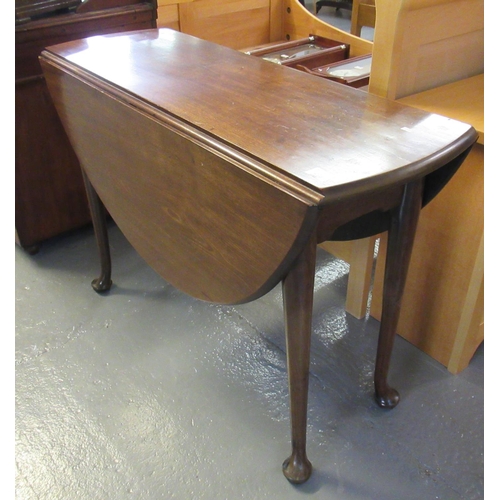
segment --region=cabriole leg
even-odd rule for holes
[[[388,244],[383,292],[383,304],[376,362],[375,371],[375,397],[378,404],[384,408],[393,408],[399,403],[399,393],[387,383],[387,379],[394,340],[401,307],[401,302],[419,216],[422,202],[423,181],[419,180],[406,185],[401,205],[392,215],[388,236]]]
[[[101,275],[92,281],[92,286],[95,291],[99,293],[105,292],[110,289],[112,284],[111,275],[111,262],[109,242],[106,217],[106,211],[98,195],[89,180],[86,174],[82,169],[83,178],[88,200],[99,252],[101,269]]]
[[[310,476],[313,468],[306,455],[307,406],[312,318],[316,248],[315,237],[311,240],[298,258],[295,264],[283,281],[283,294],[285,318],[286,343],[290,402],[292,451],[291,456],[283,463],[283,473],[288,480],[293,483],[304,483]]]

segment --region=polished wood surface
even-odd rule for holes
[[[90,215],[78,161],[69,143],[53,105],[37,58],[45,46],[87,36],[156,26],[156,1],[124,0],[103,1],[99,0],[87,0],[75,11],[47,17],[28,19],[15,26],[15,58],[16,170],[15,219],[17,242],[26,249],[35,252],[44,240],[90,223]]]
[[[372,50],[372,42],[357,37],[321,20],[309,12],[299,0],[261,0],[257,3],[244,0],[180,0],[158,0],[158,27],[170,28],[230,47],[244,51],[251,46],[303,38],[313,34],[326,37],[349,45],[349,53],[351,57],[370,54]],[[350,266],[349,283],[346,301],[347,311],[357,317],[365,316],[366,311],[366,299],[371,283],[364,278],[372,270],[373,258],[368,262],[351,250],[347,254],[354,257],[348,261]],[[342,245],[361,250],[362,255],[368,254],[373,244],[370,239],[353,245],[346,243]],[[341,253],[346,258],[346,252],[335,243],[329,243],[328,250],[339,258]]]
[[[306,430],[308,358],[316,245],[327,240],[361,238],[389,230],[392,243],[389,248],[383,314],[375,380],[377,402],[386,408],[395,406],[400,396],[387,382],[390,356],[408,259],[421,205],[438,192],[457,168],[478,136],[470,126],[345,87],[171,30],[149,30],[132,34],[92,38],[51,47],[44,52],[41,59],[51,94],[89,183],[126,236],[146,261],[167,281],[195,297],[224,304],[254,300],[283,281],[292,421],[292,456],[284,463],[284,475],[292,482],[305,482],[312,471],[305,451]],[[93,203],[96,213],[102,212],[101,203]],[[105,269],[105,281],[110,284],[110,269]]]
[[[71,147],[52,102],[44,80],[40,77],[16,82],[15,101],[16,124],[15,122],[15,221],[17,242],[29,252],[36,252],[41,242],[48,238],[91,222],[88,205],[82,183],[79,163]]]
[[[38,81],[39,91],[45,97],[36,99],[36,107],[30,102],[29,113],[22,92],[30,92],[30,86],[20,90],[20,82],[16,84],[20,105],[16,112],[17,122],[33,131],[29,135],[15,134],[24,141],[15,151],[19,152],[18,167],[16,222],[19,239],[22,245],[36,250],[40,241],[88,222],[89,216],[78,165],[64,135],[56,132],[60,125],[49,125],[49,117],[55,115],[43,81]],[[185,32],[231,47],[241,49],[255,43],[296,39],[314,33],[348,43],[351,56],[370,53],[372,44],[322,21],[308,12],[298,0],[261,0],[258,4],[244,0],[198,0],[192,6],[193,0],[158,0],[157,25]],[[57,16],[57,20],[45,19],[33,24],[23,34],[28,52],[25,57],[20,43],[16,48],[16,59],[24,58],[24,63],[16,62],[16,71],[28,64],[39,73],[37,57],[44,46],[65,40],[61,36],[70,35],[70,39],[95,33],[137,29],[144,18],[151,10],[147,3],[134,0],[88,0],[78,7],[78,16]],[[349,261],[351,268],[346,305],[349,312],[359,317],[366,309],[361,310],[359,290],[366,296],[366,282],[355,279],[366,275],[366,268],[358,269],[357,260]],[[33,165],[39,165],[38,171],[43,178],[35,180]],[[53,161],[41,164],[41,159],[51,157]],[[43,190],[34,190],[35,185],[43,185]],[[27,147],[25,137],[30,137],[31,142]],[[104,4],[108,7],[105,13],[101,12]],[[33,43],[38,37],[39,43]],[[367,251],[368,242],[363,251]]]
[[[462,79],[471,75],[483,72],[484,32],[483,0],[400,0],[377,2],[377,24],[380,28],[375,31],[374,43],[344,32],[322,21],[310,13],[296,0],[269,0],[269,22],[266,18],[263,28],[254,29],[258,18],[262,21],[261,11],[243,0],[230,2],[198,0],[191,6],[185,6],[193,0],[159,0],[158,25],[193,33],[192,28],[201,38],[227,44],[232,47],[242,49],[253,36],[265,43],[288,39],[293,40],[315,34],[349,43],[351,56],[373,53],[370,92],[393,99]],[[372,261],[361,258],[348,261],[351,267],[347,300],[348,312],[358,317],[365,316],[369,281],[362,278],[371,273]],[[363,242],[347,243],[348,251],[339,250],[337,244],[331,244],[327,247],[336,255],[354,255],[353,248],[365,256],[370,250],[372,243],[368,240]],[[180,21],[183,16],[178,14],[185,8],[192,13],[189,24]],[[201,16],[208,11],[212,22],[202,21]],[[205,24],[203,30],[196,28],[197,20]],[[361,290],[359,294],[353,296],[354,290]]]
[[[478,138],[477,143],[484,145],[484,73],[463,79],[400,99],[399,102],[420,109],[433,113],[439,114],[450,118],[472,124],[478,133]]]
[[[234,51],[168,30],[142,32],[135,35],[98,38],[91,41],[78,41],[58,46],[57,56],[72,69],[82,67],[86,73],[98,74],[100,80],[109,84],[109,91],[126,92],[131,102],[137,94],[160,111],[176,116],[241,151],[250,150],[262,163],[256,170],[266,177],[275,178],[291,189],[307,192],[309,187],[328,201],[375,190],[386,185],[388,179],[402,183],[423,172],[427,173],[446,163],[455,152],[450,146],[452,140],[468,141],[463,136],[471,129],[470,125],[455,122],[355,90],[348,90],[295,71],[284,71],[280,67]],[[168,66],[155,64],[160,50],[169,55]],[[182,50],[175,50],[177,40],[182,40]],[[140,78],[147,67],[149,79]],[[335,157],[331,152],[331,143],[335,143]],[[117,64],[123,65],[123,70],[117,71]],[[206,82],[199,87],[198,78]],[[191,74],[189,80],[181,76]],[[440,165],[434,163],[439,156]],[[145,38],[149,43],[140,43]]]
[[[478,141],[456,175],[443,190],[438,198],[422,211],[421,215],[397,331],[400,335],[446,366],[451,373],[458,373],[468,365],[477,348],[484,338],[484,137],[484,74],[473,77],[404,98],[403,103],[428,111],[438,113],[473,124],[479,135]],[[382,289],[386,240],[383,236],[379,251],[380,259],[377,263],[370,314],[380,320],[382,307]]]

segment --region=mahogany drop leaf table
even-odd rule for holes
[[[51,95],[83,171],[101,256],[101,275],[92,284],[98,292],[111,287],[111,265],[104,206],[141,256],[167,281],[195,298],[225,304],[256,300],[282,281],[290,399],[292,452],[282,468],[289,481],[300,484],[309,478],[312,468],[306,454],[307,397],[316,248],[321,241],[364,238],[388,230],[389,236],[382,315],[375,369],[375,395],[380,407],[393,408],[400,395],[386,382],[403,288],[420,211],[440,190],[459,167],[478,135],[469,125],[399,104],[168,29],[158,29],[95,37],[48,47],[40,57]]]

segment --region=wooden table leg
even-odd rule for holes
[[[423,181],[419,180],[406,185],[402,202],[398,209],[392,215],[388,236],[388,244],[383,293],[383,304],[376,362],[375,371],[375,395],[378,405],[384,408],[393,408],[399,403],[399,393],[387,384],[387,378],[392,350],[400,311],[404,286],[410,261],[411,253],[422,203]]]
[[[83,169],[82,168],[83,179],[89,203],[90,210],[98,247],[100,259],[101,271],[100,276],[92,281],[92,286],[95,291],[99,293],[105,292],[110,289],[112,284],[111,275],[111,262],[109,242],[106,217],[106,211],[103,204]]]
[[[286,342],[290,403],[292,450],[291,456],[283,463],[283,473],[288,480],[293,483],[304,483],[310,476],[313,469],[306,455],[307,408],[310,354],[313,300],[316,251],[316,240],[313,236],[286,277],[283,281],[283,295],[285,318]]]

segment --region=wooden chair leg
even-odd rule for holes
[[[345,308],[348,313],[359,319],[366,315],[368,300],[373,269],[374,257],[374,249],[377,236],[352,241],[352,246],[349,264],[350,268],[349,274]]]
[[[92,281],[92,286],[95,291],[99,293],[105,292],[110,289],[112,284],[111,275],[111,262],[109,242],[107,227],[106,211],[99,197],[83,169],[82,168],[83,179],[89,203],[90,210],[100,258],[101,272],[100,276]]]
[[[359,8],[360,0],[353,0],[353,4],[351,16],[351,27],[350,32],[354,35],[360,37],[362,27],[359,22]]]
[[[366,315],[374,261],[374,248],[378,235],[357,240],[345,241],[327,241],[320,244],[320,247],[338,258],[343,260],[349,264],[349,272],[346,296],[345,309],[348,313],[359,319]]]
[[[391,355],[400,311],[403,291],[410,260],[413,243],[415,235],[422,202],[423,180],[406,185],[402,202],[398,210],[393,213],[389,230],[387,256],[384,281],[382,313],[375,370],[375,395],[378,405],[384,408],[393,408],[399,403],[399,395],[397,391],[388,385],[387,380]]]
[[[295,264],[283,281],[283,295],[285,319],[286,343],[290,401],[292,450],[291,456],[283,463],[283,473],[288,480],[293,483],[303,483],[310,477],[312,470],[311,464],[307,457],[306,452],[307,409],[312,317],[315,265],[316,257],[316,238],[312,238],[298,258]]]

